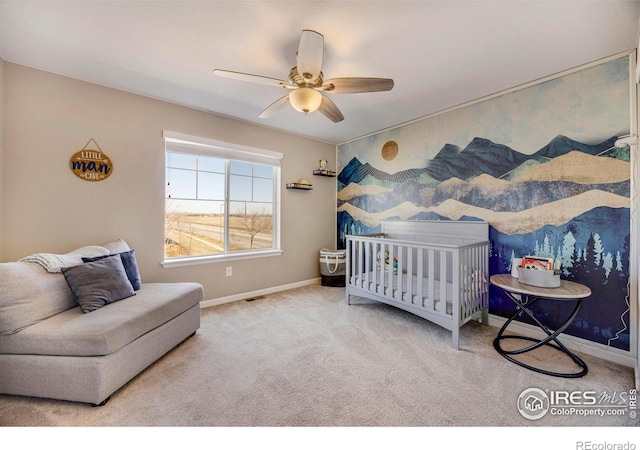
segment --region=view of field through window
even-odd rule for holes
[[[236,251],[273,248],[274,186],[274,170],[272,166],[187,153],[167,152],[166,174],[167,184],[165,214],[165,259],[224,254]]]

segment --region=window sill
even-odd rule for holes
[[[170,268],[188,266],[214,263],[219,262],[225,262],[237,260],[262,258],[267,257],[278,256],[282,254],[283,250],[269,250],[257,252],[253,251],[244,252],[240,252],[232,254],[220,255],[211,255],[196,257],[175,258],[162,261],[161,264],[164,268]]]

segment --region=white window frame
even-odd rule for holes
[[[280,234],[281,188],[281,177],[280,162],[283,157],[282,153],[246,146],[165,130],[163,134],[165,142],[165,160],[164,169],[166,178],[166,151],[181,152],[189,154],[212,156],[227,159],[269,165],[275,168],[273,182],[274,186],[273,199],[274,206],[273,217],[273,244],[271,249],[264,249],[239,250],[221,254],[183,257],[165,259],[160,263],[163,267],[167,268],[235,260],[276,256],[282,254]],[[225,242],[228,242],[228,232],[229,208],[228,185],[225,195]],[[166,193],[163,188],[163,195],[166,201]],[[226,177],[228,184],[228,173]],[[167,179],[164,184],[166,187]]]

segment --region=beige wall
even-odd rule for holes
[[[5,61],[0,57],[0,261],[3,261],[3,219],[4,215],[3,206],[3,197],[4,175],[3,169],[4,165],[4,109],[5,73]]]
[[[116,238],[124,238],[135,251],[144,282],[196,281],[205,285],[205,299],[214,299],[319,278],[319,249],[335,246],[335,179],[311,176],[320,159],[327,159],[335,167],[335,146],[235,120],[5,62],[5,163],[4,208],[2,218],[4,251],[0,261],[12,261],[36,252],[63,253],[84,245],[105,243]],[[164,152],[163,129],[282,152],[282,256],[166,269],[159,265],[163,257],[164,205]],[[95,139],[102,150],[113,162],[113,172],[109,178],[100,182],[87,182],[76,177],[69,168],[69,158],[91,139]],[[293,191],[284,189],[284,184],[304,177],[313,180],[313,191]],[[233,276],[225,277],[225,266],[233,266]]]

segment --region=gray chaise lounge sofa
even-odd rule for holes
[[[7,394],[47,398],[88,403],[95,405],[105,404],[113,393],[178,344],[196,332],[200,325],[200,303],[204,295],[202,285],[195,283],[141,283],[132,296],[105,305],[87,313],[78,304],[78,299],[66,279],[66,273],[51,273],[42,264],[21,261],[0,264],[0,394]],[[103,246],[112,255],[129,248],[123,240]]]

